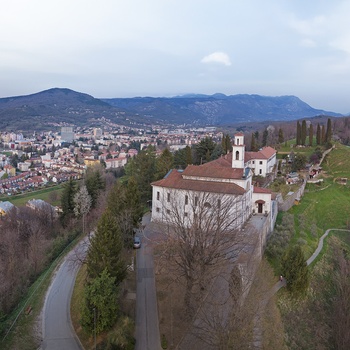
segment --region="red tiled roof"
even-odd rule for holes
[[[260,152],[261,153],[268,159],[273,156],[276,152],[276,150],[269,146],[268,147],[264,147]]]
[[[207,181],[197,180],[192,180],[184,179],[182,175],[186,172],[180,172],[176,170],[172,170],[167,177],[161,180],[152,183],[152,186],[157,186],[170,188],[175,189],[191,190],[195,191],[215,193],[221,193],[241,195],[245,193],[244,189],[236,184],[232,183],[222,182]]]
[[[257,152],[245,152],[245,162],[246,162],[252,159],[268,159],[273,156],[276,152],[276,150],[271,147],[267,146],[269,147],[265,147],[261,150]]]
[[[270,189],[259,187],[254,186],[254,188],[253,192],[256,193],[263,193],[270,194],[273,192]]]
[[[221,157],[218,162],[214,161],[200,166],[190,165],[184,170],[183,174],[184,176],[201,177],[211,178],[224,179],[242,179],[243,175],[243,169],[235,169],[231,167],[223,166],[219,163],[227,163],[227,159],[220,162]]]

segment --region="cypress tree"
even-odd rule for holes
[[[317,124],[316,139],[316,143],[317,145],[321,145],[321,129],[319,123]]]
[[[255,136],[255,133],[252,133],[251,142],[251,151],[257,151],[258,149]]]
[[[332,125],[331,120],[329,117],[327,121],[327,126],[326,137],[325,142],[328,144],[330,144],[332,140]]]
[[[186,146],[185,151],[185,157],[186,165],[193,164],[192,151],[190,147],[188,146]]]
[[[305,146],[304,145],[306,144],[306,140],[307,130],[306,121],[304,120],[302,121],[301,132],[301,145]]]
[[[296,145],[300,145],[301,143],[301,126],[299,120],[297,123],[296,141]]]
[[[309,146],[312,146],[313,144],[313,126],[314,125],[310,124],[309,131]]]
[[[326,140],[325,128],[323,124],[321,128],[321,144],[325,144]]]
[[[226,134],[225,141],[225,153],[231,152],[232,150],[232,142],[230,137],[229,134]]]
[[[278,136],[278,140],[279,144],[282,144],[284,141],[284,136],[282,128],[280,128],[279,131]]]
[[[262,141],[262,145],[263,147],[267,146],[268,132],[268,131],[266,128],[263,133]]]

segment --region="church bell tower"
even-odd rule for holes
[[[244,134],[242,133],[238,133],[234,135],[234,141],[232,147],[232,168],[235,168],[244,169],[244,155],[245,151],[244,138]]]

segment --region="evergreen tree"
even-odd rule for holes
[[[117,224],[115,219],[109,210],[106,210],[102,215],[98,222],[95,234],[91,239],[86,261],[87,265],[87,271],[88,279],[92,280],[100,276],[105,268],[111,277],[115,277],[115,284],[118,285],[123,281],[126,276],[126,265],[122,256],[123,246],[123,240],[122,240],[120,228]]]
[[[279,129],[278,138],[278,143],[281,144],[284,142],[284,136],[282,128]]]
[[[74,197],[76,193],[77,189],[76,184],[71,177],[68,182],[65,183],[63,187],[63,191],[61,195],[61,206],[62,212],[60,217],[63,225],[67,223],[68,219],[74,215]]]
[[[297,153],[294,158],[294,161],[292,163],[292,171],[296,171],[302,169],[304,169],[307,161],[307,159],[305,155],[301,153]]]
[[[174,166],[174,158],[171,152],[166,148],[162,153],[156,160],[156,173],[155,180],[162,179]]]
[[[309,131],[309,146],[312,146],[313,144],[313,126],[314,125],[310,124]]]
[[[87,283],[84,288],[84,292],[81,309],[81,323],[84,330],[92,335],[95,330],[97,334],[110,329],[114,325],[118,318],[118,313],[119,309],[117,299],[119,294],[116,282],[116,278],[111,276],[105,268],[98,276]]]
[[[323,124],[321,128],[321,144],[325,144],[326,140],[325,128]]]
[[[132,248],[134,229],[138,227],[143,215],[143,208],[136,180],[133,177],[128,180],[127,184],[118,182],[115,184],[109,193],[107,199],[107,207],[116,220],[121,232],[123,239],[124,247]]]
[[[268,132],[268,131],[266,128],[263,133],[262,141],[262,145],[263,147],[267,146]]]
[[[151,183],[155,180],[156,168],[155,148],[153,146],[149,146],[147,149],[143,150],[136,156],[126,164],[125,171],[127,178],[134,177],[137,183],[139,191],[140,191],[141,199],[144,203],[152,197],[152,192]]]
[[[330,144],[332,140],[332,125],[331,120],[332,119],[328,118],[327,123],[327,128],[326,132],[325,141],[327,144]]]
[[[199,165],[204,163],[210,160],[211,155],[215,147],[215,143],[213,141],[211,137],[206,137],[200,141],[195,147],[195,164]]]
[[[137,227],[141,220],[143,215],[143,206],[142,206],[140,193],[138,188],[137,183],[134,177],[131,177],[128,181],[127,183],[125,197],[125,203],[124,208],[130,210],[132,214],[132,218],[133,226]]]
[[[188,146],[186,146],[185,151],[185,158],[186,166],[192,164],[193,164],[193,162],[192,149]]]
[[[252,133],[251,144],[251,151],[255,151],[254,152],[258,151],[258,147],[256,139],[256,134],[254,133]]]
[[[309,284],[309,272],[305,258],[300,245],[295,245],[288,250],[282,260],[282,275],[286,278],[287,282],[287,288],[291,293],[295,297],[299,297],[305,294],[308,288]]]
[[[224,134],[222,140],[221,144],[222,148],[222,150],[223,154],[227,154],[227,153],[231,152],[232,148],[232,144],[231,139],[229,135],[230,134]]]
[[[85,185],[92,200],[91,207],[94,208],[96,207],[99,195],[101,190],[105,189],[105,183],[102,177],[101,173],[100,168],[88,168],[88,169],[85,175]]]
[[[302,121],[301,130],[301,145],[305,146],[306,142],[307,130],[306,121],[304,120]]]
[[[316,139],[316,145],[321,145],[321,129],[319,123],[317,124]]]
[[[210,159],[210,161],[213,160],[220,158],[223,154],[227,154],[223,151],[222,146],[219,142],[215,147],[211,154]]]
[[[297,123],[296,141],[296,145],[300,145],[301,143],[301,126],[299,120]]]

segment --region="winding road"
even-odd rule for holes
[[[50,286],[47,292],[44,305],[42,312],[42,339],[41,349],[54,350],[79,350],[83,349],[71,323],[70,312],[70,303],[77,273],[79,269],[79,265],[73,263],[78,250],[80,255],[85,253],[87,245],[87,239],[85,239],[73,250],[65,257],[62,263],[57,270]]]

